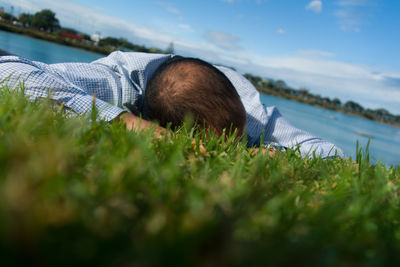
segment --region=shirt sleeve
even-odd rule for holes
[[[315,156],[323,158],[336,157],[345,157],[343,151],[335,145],[311,134],[306,131],[296,128],[287,120],[282,116],[277,108],[273,106],[269,107],[264,107],[268,118],[268,122],[265,126],[264,137],[264,144],[277,143],[285,147],[293,149],[298,149],[303,157],[313,157]]]
[[[333,144],[302,130],[295,127],[281,115],[277,108],[273,106],[267,107],[260,101],[260,94],[256,88],[244,77],[232,69],[218,66],[219,69],[225,74],[235,87],[245,108],[247,121],[246,128],[248,135],[248,146],[260,145],[261,141],[266,145],[273,144],[277,144],[280,146],[293,149],[299,149],[302,157],[311,157],[316,156],[324,158],[332,157],[336,156],[340,157],[344,157],[343,151]]]
[[[0,80],[11,89],[19,88],[21,86],[25,89],[25,93],[31,100],[49,97],[50,99],[55,100],[58,104],[62,104],[67,108],[81,115],[91,115],[93,103],[98,112],[99,119],[109,121],[115,118],[125,110],[101,100],[92,95],[88,94],[84,89],[70,82],[60,75],[51,71],[48,65],[13,56],[0,57]]]

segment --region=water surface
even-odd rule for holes
[[[343,149],[347,156],[355,157],[356,146],[357,140],[365,148],[370,138],[370,153],[374,159],[385,163],[389,165],[394,164],[400,164],[400,128],[389,125],[342,113],[293,101],[264,94],[261,94],[261,101],[268,106],[275,105],[285,117],[295,126],[334,143]]]
[[[90,62],[104,56],[100,54],[95,53],[72,47],[62,45],[17,34],[1,31],[0,32],[0,50],[6,51],[9,53],[31,59],[31,60],[44,62],[49,64],[53,63],[68,62]]]

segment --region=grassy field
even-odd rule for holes
[[[368,153],[360,149],[356,159],[302,159],[295,151],[279,152],[271,157],[247,149],[244,143],[225,142],[214,138],[200,146],[201,134],[195,135],[192,130],[183,128],[175,134],[158,139],[153,137],[152,131],[135,133],[126,131],[123,125],[72,118],[50,107],[48,103],[29,103],[21,93],[10,92],[5,87],[0,92],[0,254],[2,266],[18,265],[59,266],[93,265],[100,266],[240,266],[244,265],[297,266],[372,266],[395,265],[400,264],[400,211],[399,206],[400,166],[387,167],[382,164],[370,165]]]

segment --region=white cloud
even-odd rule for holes
[[[234,16],[236,17],[236,18],[240,20],[244,18],[245,16],[242,14],[238,14]]]
[[[363,6],[368,4],[368,0],[341,0],[336,3],[338,4],[336,5],[345,7],[352,6]]]
[[[298,55],[308,57],[333,57],[336,55],[330,52],[323,51],[317,50],[301,50],[297,52]]]
[[[158,2],[158,5],[162,6],[167,12],[180,16],[182,16],[182,14],[180,10],[174,6],[173,6],[170,4],[163,2]]]
[[[314,12],[315,13],[321,13],[322,11],[322,1],[320,0],[314,0],[309,3],[308,4],[305,8],[307,9],[305,10],[310,10]]]
[[[35,4],[30,1],[22,0],[17,0],[9,1],[5,0],[7,1],[0,1],[0,4],[1,2],[3,6],[5,4],[11,6],[18,7],[23,10],[26,11],[31,10],[36,11],[41,10]]]
[[[286,31],[284,29],[280,28],[277,30],[277,33],[282,35],[286,33]]]
[[[338,9],[333,13],[337,17],[340,28],[344,31],[348,31],[359,32],[361,31],[361,26],[367,23],[367,18],[372,14],[372,10],[373,4],[371,4],[370,0],[341,0],[336,2]]]
[[[179,24],[178,27],[185,30],[193,32],[194,31],[192,27],[188,24]]]
[[[242,0],[220,0],[221,2],[225,2],[231,4],[242,2]],[[250,2],[252,2],[259,5],[268,0],[253,0]]]
[[[240,39],[236,36],[232,35],[228,33],[217,31],[209,30],[205,32],[204,37],[206,40],[215,45],[223,49],[227,49],[229,51],[238,51],[243,49],[238,45]]]
[[[314,52],[310,55],[305,54],[300,51],[294,55],[271,58],[265,58],[257,56],[253,56],[250,65],[252,69],[248,71],[257,73],[262,76],[285,80],[290,85],[296,88],[304,87],[315,93],[330,97],[337,97],[344,101],[353,100],[369,108],[385,108],[396,114],[400,114],[400,81],[400,73],[376,72],[371,67],[344,62],[332,60],[333,54],[326,52]]]

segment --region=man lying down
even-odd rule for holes
[[[32,99],[40,98],[48,96],[65,107],[79,114],[89,114],[93,105],[93,95],[95,95],[95,104],[100,118],[107,121],[118,120],[125,122],[129,130],[152,125],[148,121],[157,121],[162,128],[171,123],[172,129],[181,125],[186,115],[190,114],[198,124],[206,127],[216,134],[221,135],[224,129],[236,129],[239,134],[247,134],[248,147],[257,146],[288,148],[299,148],[303,157],[315,155],[324,158],[337,156],[344,157],[342,150],[334,145],[293,126],[280,114],[276,107],[266,107],[260,101],[260,95],[254,86],[240,74],[226,67],[212,65],[202,60],[171,55],[158,54],[113,52],[108,56],[90,63],[63,63],[50,65],[14,56],[0,56],[0,79],[11,88],[16,88],[23,82],[26,94]],[[139,115],[145,120],[141,122]]]

